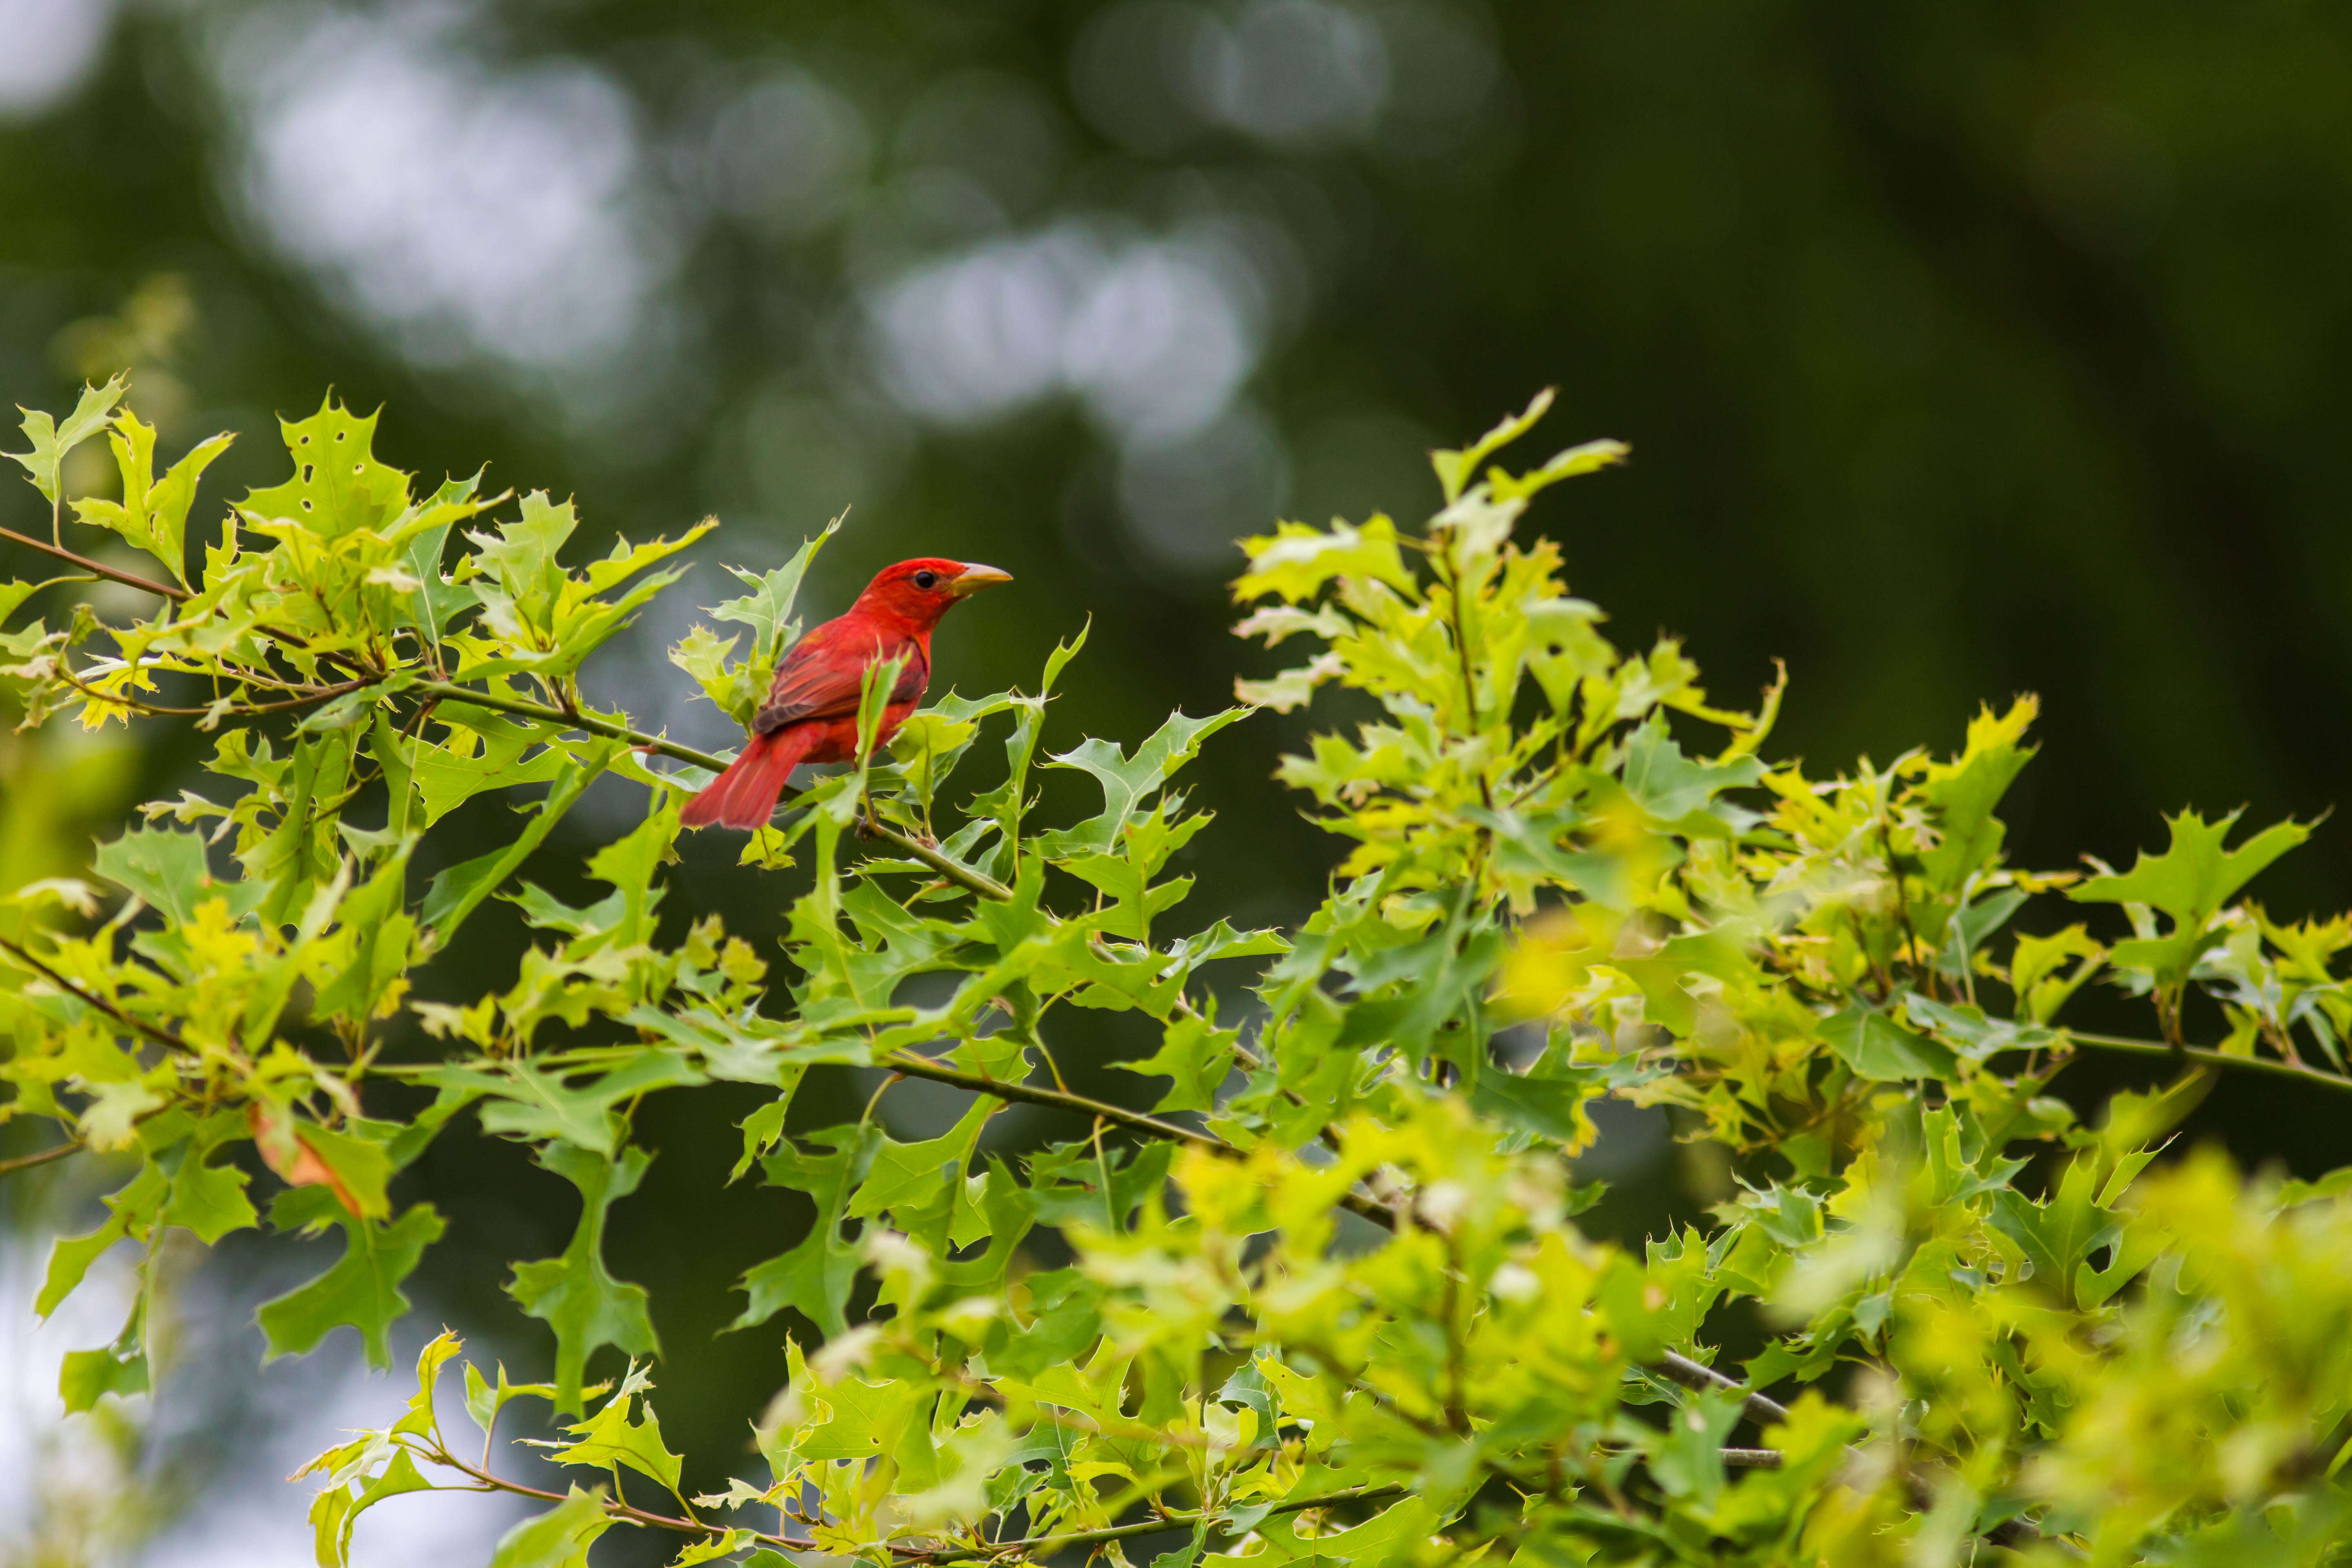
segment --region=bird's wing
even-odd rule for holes
[[[765,702],[754,719],[753,731],[766,734],[785,724],[814,718],[845,717],[856,712],[865,671],[870,664],[902,656],[906,660],[889,698],[895,703],[919,699],[928,683],[928,658],[920,641],[905,634],[845,616],[815,628],[793,646],[779,667]]]

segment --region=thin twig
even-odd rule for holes
[[[189,590],[121,571],[65,548],[6,528],[0,528],[0,536],[74,565],[79,570],[90,573],[121,584],[176,601],[184,601],[194,596]]]
[[[1749,1391],[1741,1383],[1701,1363],[1667,1350],[1656,1361],[1646,1363],[1648,1371],[1692,1391],[1741,1394],[1745,1414],[1759,1427],[1785,1424],[1790,1416],[1788,1408],[1761,1393]]]
[[[921,1078],[1001,1099],[1020,1101],[1085,1115],[1152,1137],[1187,1143],[1216,1153],[1235,1155],[1241,1152],[1219,1138],[1117,1105],[1058,1089],[1002,1080],[950,1068],[912,1051],[898,1051],[876,1064],[909,1077]],[[1392,1231],[1397,1226],[1397,1215],[1387,1204],[1350,1191],[1339,1201],[1350,1211]]]
[[[89,991],[61,973],[12,939],[0,937],[1,946],[79,1000],[110,1016],[125,1026],[171,1048],[192,1053],[198,1049],[175,1033],[129,1014],[115,1004]]]
[[[726,770],[727,759],[640,731],[614,720],[580,710],[567,711],[550,705],[448,682],[419,681],[408,688],[441,701],[471,705],[620,741],[638,750],[653,752],[716,773]],[[869,819],[870,831],[902,852],[974,893],[998,901],[1011,901],[1013,890],[982,873],[962,865],[934,847],[877,819]]]
[[[650,1512],[630,1504],[617,1495],[603,1503],[605,1510],[611,1517],[631,1523],[702,1536],[724,1536],[731,1533],[730,1527]],[[568,1494],[509,1480],[464,1461],[441,1446],[439,1451],[426,1455],[429,1459],[466,1474],[489,1489],[560,1503],[570,1500]],[[792,1551],[808,1552],[817,1550],[814,1542],[754,1531],[753,1537],[761,1542]]]
[[[1448,587],[1454,636],[1464,687],[1465,720],[1463,734],[1465,741],[1475,742],[1479,730],[1480,719],[1475,686],[1475,668],[1466,636],[1466,613],[1462,587],[1464,575],[1456,567],[1450,552],[1459,532],[1449,534],[1445,551],[1437,556],[1439,579]],[[1495,804],[1485,767],[1481,766],[1476,775],[1483,806],[1491,812]]]
[[[55,1162],[83,1151],[87,1146],[81,1139],[76,1138],[58,1145],[34,1153],[0,1160],[0,1176]]]
[[[215,706],[191,707],[154,703],[130,694],[127,690],[119,694],[105,693],[77,678],[61,657],[55,667],[58,677],[92,702],[129,709],[148,715],[204,717],[215,714]],[[331,700],[377,683],[370,679],[357,679],[329,687],[312,689],[309,693],[287,700],[254,704],[232,704],[219,710],[223,715],[242,717],[287,710]]]
[[[1232,1510],[1201,1510],[1162,1515],[1121,1525],[997,1542],[979,1547],[951,1549],[923,1553],[923,1561],[942,1564],[1014,1553],[1041,1557],[1071,1547],[1097,1544],[1183,1529],[1204,1522],[1213,1525],[1229,1518]],[[1376,1501],[1403,1495],[1407,1489],[1398,1485],[1359,1488],[1279,1502],[1265,1510],[1267,1514],[1297,1512],[1351,1502]]]
[[[2352,1078],[2294,1063],[2263,1057],[2232,1055],[2209,1047],[2191,1047],[2063,1028],[2056,1031],[2064,1041],[2098,1049],[2143,1056],[2158,1056],[2176,1061],[2184,1059],[2210,1066],[2242,1069],[2325,1087],[2339,1092],[2352,1092]]]
[[[1933,965],[1920,942],[1909,911],[1906,887],[1892,842],[1890,826],[1883,815],[1879,823],[1882,844],[1897,896],[1897,909],[1906,938],[1913,974],[1934,997]]]

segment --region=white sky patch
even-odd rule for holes
[[[225,89],[240,107],[246,142],[235,188],[257,226],[278,248],[317,276],[332,297],[386,332],[410,358],[432,365],[486,357],[531,370],[584,366],[624,348],[668,279],[675,255],[648,221],[639,136],[628,95],[602,71],[562,58],[506,67],[488,65],[465,46],[457,14],[442,5],[370,13],[281,5],[254,14],[230,31],[219,60]]]
[[[63,101],[81,86],[99,62],[115,15],[115,0],[0,0],[0,119],[33,117]]]

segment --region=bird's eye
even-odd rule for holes
[[[929,590],[937,585],[938,574],[933,571],[927,569],[916,573],[912,580],[919,589]]]

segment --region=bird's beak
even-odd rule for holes
[[[945,585],[950,595],[956,598],[967,596],[982,589],[1013,581],[1011,574],[998,568],[982,563],[964,563],[958,575]]]

